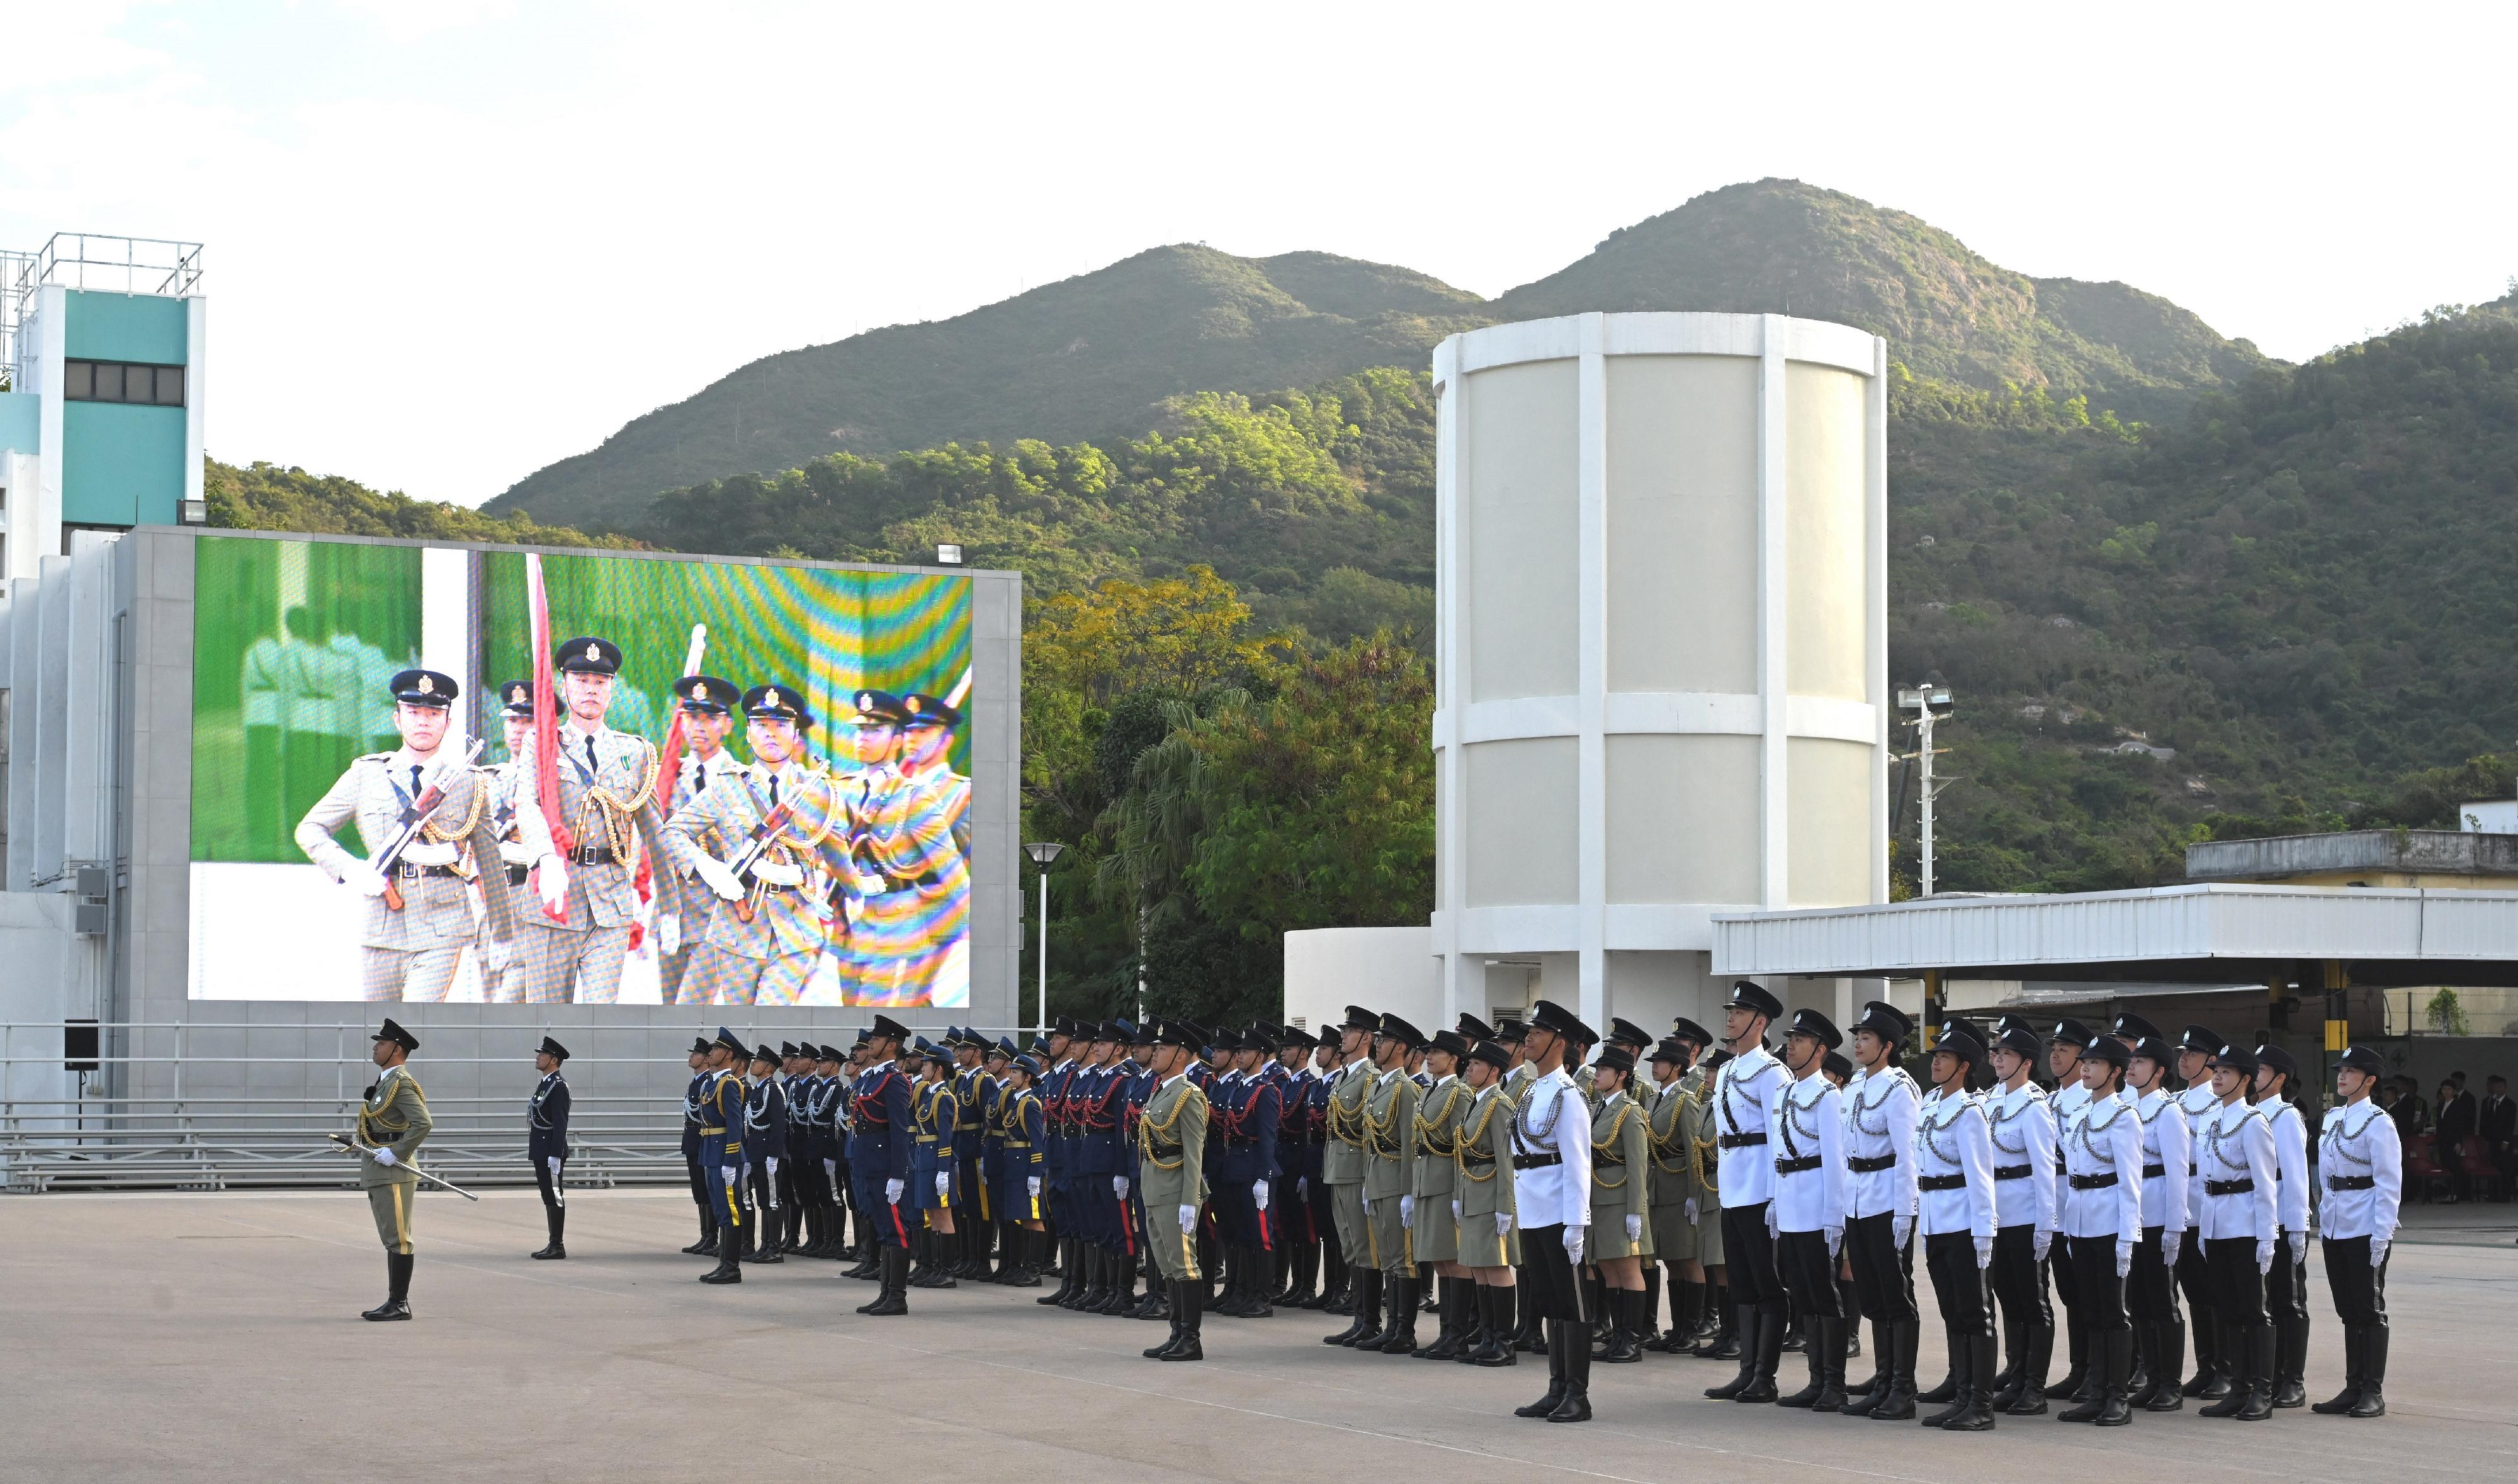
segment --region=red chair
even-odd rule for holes
[[[2431,1200],[2434,1186],[2445,1182],[2446,1172],[2434,1157],[2432,1137],[2425,1135],[2407,1135],[2402,1138],[2403,1164],[2406,1193],[2425,1202]]]
[[[2487,1191],[2495,1200],[2499,1196],[2500,1173],[2492,1160],[2482,1138],[2477,1135],[2466,1137],[2459,1142],[2457,1153],[2457,1172],[2467,1180],[2469,1199],[2483,1200]]]

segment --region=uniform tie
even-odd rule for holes
[[[586,747],[589,777],[599,773],[599,764],[596,753],[596,739],[590,735],[586,738]]]
[[[415,805],[422,793],[421,782],[422,766],[415,763],[411,766],[412,783],[411,794],[412,800]]]
[[[777,809],[779,802],[779,776],[773,772],[770,778],[769,802],[772,810]]]

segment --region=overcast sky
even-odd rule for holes
[[[1164,242],[1196,240],[1245,255],[1308,248],[1407,265],[1490,296],[1565,265],[1613,230],[1740,179],[1789,175],[1924,216],[1999,264],[2038,275],[2127,279],[2294,360],[2394,324],[2430,305],[2496,298],[2518,268],[2505,7],[2101,7],[1539,5],[1010,6],[478,3],[474,0],[121,4],[12,5],[0,83],[0,246],[32,248],[60,230],[202,240],[211,312],[210,448],[471,504],[757,357],[892,321],[945,318]]]

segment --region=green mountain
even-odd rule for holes
[[[1374,364],[1422,364],[1429,348],[1454,329],[1484,321],[1477,297],[1408,270],[1307,251],[1251,260],[1191,244],[1152,248],[1116,264],[943,321],[889,326],[835,343],[783,353],[747,364],[687,400],[637,418],[594,449],[538,471],[488,503],[490,512],[622,528],[641,524],[656,493],[726,475],[792,468],[835,451],[880,456],[947,443],[1102,440],[1145,433],[1165,398],[1198,390],[1307,385]]]
[[[636,419],[596,448],[536,472],[489,503],[488,511],[615,530],[644,529],[655,494],[735,475],[795,469],[833,452],[874,457],[945,444],[1116,443],[1156,427],[1167,400],[1201,391],[1263,393],[1389,365],[1418,370],[1443,335],[1484,323],[1591,310],[1768,310],[1842,320],[1888,336],[1901,366],[1900,416],[1980,418],[2015,393],[2156,420],[2266,363],[2251,345],[2222,338],[2190,313],[2124,285],[2031,278],[1991,264],[1920,219],[1797,182],[1771,180],[1724,188],[1616,233],[1576,264],[1490,302],[1411,271],[1311,252],[1249,260],[1196,246],[1163,247],[943,321],[894,326],[753,361],[687,400]]]

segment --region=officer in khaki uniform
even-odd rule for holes
[[[1139,1118],[1136,1131],[1148,1245],[1169,1291],[1170,1336],[1166,1342],[1142,1352],[1149,1358],[1166,1361],[1194,1361],[1203,1359],[1200,1329],[1208,1286],[1195,1253],[1198,1212],[1207,1195],[1203,1162],[1211,1110],[1206,1095],[1188,1075],[1199,1048],[1209,1039],[1203,1029],[1187,1021],[1161,1021],[1151,1029],[1151,1071],[1157,1081]]]
[[[788,1006],[797,1003],[816,969],[826,938],[824,881],[849,869],[844,804],[830,778],[812,767],[804,752],[803,735],[813,721],[798,691],[778,683],[747,690],[742,702],[756,763],[748,772],[725,774],[665,824],[659,844],[674,872],[694,874],[722,905],[709,915],[678,993],[691,1003]],[[783,804],[793,811],[767,850],[743,875],[701,844],[712,835],[723,841],[730,857],[747,851],[752,834]]]
[[[526,1002],[614,1003],[639,908],[634,879],[639,843],[657,841],[664,820],[655,787],[659,773],[658,748],[644,737],[611,730],[604,722],[623,658],[620,648],[604,639],[581,636],[564,642],[555,653],[564,713],[558,726],[556,771],[561,821],[546,821],[538,794],[539,767],[532,739],[517,761],[517,819],[523,841],[535,864],[534,889],[539,899],[519,957]],[[564,856],[554,838],[554,823],[568,831],[569,846]],[[565,922],[553,922],[544,909],[564,905]]]
[[[471,907],[476,865],[498,861],[497,837],[490,819],[491,780],[468,765],[449,721],[458,686],[450,676],[414,668],[390,680],[402,748],[359,757],[298,823],[293,840],[311,861],[366,898],[360,931],[362,989],[367,1001],[442,1002],[476,928]],[[333,834],[354,820],[370,856],[402,832],[427,788],[441,785],[445,792],[387,876],[338,843]],[[494,954],[503,955],[515,930],[508,896],[495,884],[485,897]],[[485,964],[485,983],[496,979]]]
[[[534,786],[518,772],[535,717],[531,682],[520,679],[501,682],[497,689],[507,759],[482,771],[490,789],[489,826],[499,844],[496,857],[475,855],[483,893],[503,895],[509,918],[520,928],[531,921],[539,905],[529,884],[532,859],[517,823],[518,800]],[[518,1003],[523,996],[523,969],[510,954],[503,967],[493,973],[490,966],[502,951],[493,949],[487,916],[475,950],[484,974],[483,1000],[490,1003]]]
[[[1510,1130],[1516,1110],[1501,1081],[1511,1055],[1491,1039],[1481,1039],[1470,1050],[1461,1074],[1469,1089],[1469,1102],[1460,1117],[1454,1140],[1454,1188],[1458,1263],[1473,1279],[1478,1321],[1476,1344],[1456,1358],[1490,1368],[1517,1364],[1514,1343],[1514,1274],[1521,1257],[1511,1167]]]
[[[1704,1105],[1686,1083],[1694,1054],[1688,1044],[1671,1036],[1655,1046],[1651,1060],[1661,1088],[1645,1102],[1648,1212],[1655,1260],[1670,1267],[1672,1324],[1667,1335],[1644,1340],[1644,1349],[1672,1353],[1692,1343],[1703,1316],[1704,1275],[1699,1256],[1700,1215],[1715,1203],[1705,1175],[1707,1137],[1704,1132]]]
[[[1470,1049],[1465,1038],[1454,1030],[1436,1032],[1426,1053],[1427,1071],[1433,1076],[1413,1122],[1414,1157],[1410,1191],[1414,1204],[1410,1232],[1415,1261],[1435,1267],[1440,1300],[1440,1331],[1434,1341],[1413,1351],[1418,1358],[1453,1359],[1466,1347],[1470,1305],[1467,1294],[1471,1286],[1459,1262],[1458,1219],[1454,1214],[1456,1149],[1461,1120],[1474,1096],[1460,1077],[1460,1066]]]
[[[1382,1289],[1379,1266],[1373,1257],[1362,1195],[1367,1166],[1364,1124],[1366,1106],[1377,1076],[1369,1052],[1380,1016],[1360,1006],[1349,1005],[1339,1031],[1344,1066],[1333,1075],[1324,1111],[1325,1133],[1322,1179],[1329,1189],[1333,1222],[1348,1270],[1353,1321],[1346,1330],[1324,1338],[1325,1344],[1352,1345],[1368,1333],[1378,1333]]]
[[[1423,1091],[1405,1070],[1410,1054],[1425,1043],[1416,1028],[1396,1015],[1385,1014],[1372,1043],[1377,1073],[1363,1117],[1368,1159],[1362,1195],[1366,1209],[1368,1255],[1382,1273],[1387,1302],[1387,1322],[1381,1334],[1360,1336],[1353,1348],[1407,1355],[1416,1347],[1415,1325],[1420,1300],[1413,1247],[1415,1140],[1412,1133]]]
[[[675,772],[671,796],[663,802],[667,824],[722,778],[747,773],[747,765],[723,746],[742,689],[723,678],[702,674],[683,676],[673,683],[687,751]],[[707,885],[685,870],[667,869],[659,872],[655,923],[662,998],[667,1003],[697,1003],[678,993],[718,901]],[[721,858],[732,853],[731,842],[715,830],[701,836],[701,847]]]
[[[1618,1364],[1638,1362],[1651,1306],[1644,1282],[1644,1269],[1655,1257],[1649,1215],[1647,1117],[1630,1092],[1635,1066],[1632,1051],[1625,1039],[1615,1039],[1603,1047],[1594,1063],[1589,1233],[1587,1258],[1603,1279],[1603,1295],[1611,1329],[1606,1345],[1594,1358]]]
[[[382,1071],[365,1094],[358,1117],[355,1144],[363,1153],[360,1178],[386,1253],[390,1292],[384,1302],[361,1315],[368,1321],[406,1321],[413,1317],[407,1298],[413,1262],[412,1228],[418,1175],[411,1161],[433,1127],[424,1093],[406,1064],[420,1042],[389,1017],[371,1039],[371,1059]]]

